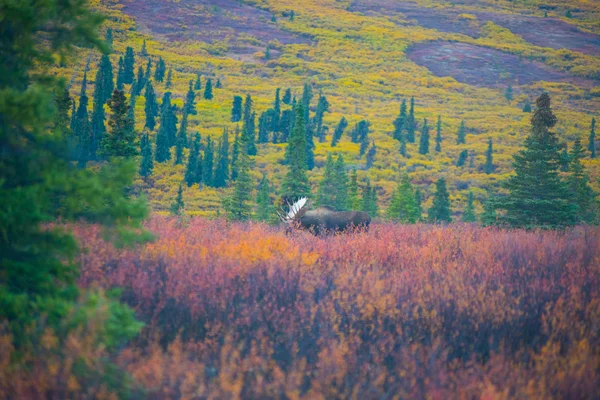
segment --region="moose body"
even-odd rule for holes
[[[309,204],[306,198],[302,198],[295,203],[289,205],[289,211],[285,214],[279,214],[281,221],[287,224],[291,227],[295,226],[301,228],[309,230],[317,235],[328,231],[344,231],[349,229],[358,228],[368,229],[371,219],[368,213],[360,211],[336,211],[326,207],[322,207],[312,210],[308,210]]]

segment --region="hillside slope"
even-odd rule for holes
[[[402,171],[408,171],[413,182],[422,188],[426,209],[431,202],[432,184],[440,175],[447,178],[454,211],[462,211],[469,188],[474,191],[478,208],[489,192],[511,173],[511,157],[528,133],[530,114],[522,111],[524,103],[533,101],[542,91],[550,92],[559,122],[555,129],[569,146],[578,138],[587,145],[591,118],[600,118],[600,3],[573,1],[567,10],[559,1],[509,1],[467,0],[450,2],[423,0],[408,2],[388,0],[367,1],[303,0],[301,5],[291,0],[262,0],[241,2],[236,0],[115,0],[96,2],[95,6],[110,16],[106,24],[114,30],[113,66],[129,45],[136,50],[136,64],[146,66],[147,60],[139,54],[144,38],[151,58],[163,57],[168,67],[173,67],[173,99],[181,107],[190,80],[201,74],[203,86],[207,78],[220,79],[223,85],[211,101],[202,99],[201,91],[197,93],[197,115],[190,117],[189,131],[217,139],[226,128],[232,133],[236,126],[230,122],[233,95],[252,94],[257,114],[272,106],[276,88],[291,88],[295,97],[300,97],[304,83],[313,84],[313,108],[321,91],[331,106],[323,118],[329,132],[324,144],[315,139],[316,168],[308,173],[315,188],[328,152],[343,153],[349,168],[357,167],[361,181],[369,177],[378,190],[381,207],[386,205]],[[186,167],[167,163],[157,165],[149,184],[139,181],[155,211],[167,211]],[[365,157],[359,157],[359,144],[351,143],[346,135],[334,149],[330,145],[331,135],[342,115],[350,121],[348,131],[363,118],[371,123],[370,139],[378,146],[373,168],[365,171]],[[417,142],[408,144],[408,157],[401,156],[398,142],[390,136],[402,100],[415,96]],[[286,169],[282,164],[285,144],[260,144],[253,173],[257,184],[263,172],[278,186]],[[188,213],[214,216],[220,205],[220,191],[193,186],[183,191]],[[418,135],[425,117],[431,127],[431,153],[418,155]],[[88,51],[81,50],[82,65],[75,71],[60,71],[73,77],[72,94],[78,93]],[[494,145],[494,174],[484,174],[485,153],[490,137]],[[596,189],[600,175],[600,160],[585,160]],[[442,119],[442,152],[433,152],[436,120]],[[144,101],[142,96],[136,103],[137,130],[143,131]],[[456,145],[457,131],[463,119],[467,127],[467,144]],[[458,154],[467,149],[471,157],[464,167],[456,167]],[[513,89],[513,100],[507,101],[504,93],[509,84]],[[164,84],[155,84],[159,100],[165,90]],[[92,67],[100,55],[90,54]]]

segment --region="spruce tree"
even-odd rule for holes
[[[307,169],[312,170],[315,164],[314,159],[314,149],[315,147],[313,137],[314,133],[314,129],[313,122],[310,117],[310,104],[313,96],[311,84],[305,83],[303,88],[302,101],[303,108],[304,114],[305,133],[306,151]]]
[[[112,51],[113,39],[113,32],[112,28],[108,28],[105,37],[105,41],[106,43]]]
[[[213,177],[214,159],[214,154],[213,143],[210,137],[207,137],[207,142],[204,151],[202,173],[203,171],[202,180],[205,185],[209,187],[213,187],[214,185]]]
[[[159,131],[164,131],[167,139],[167,143],[169,148],[174,146],[176,141],[177,133],[177,117],[175,113],[174,107],[171,103],[171,92],[165,92],[162,99],[161,110],[160,126]]]
[[[281,107],[280,92],[280,88],[277,88],[276,91],[273,106],[272,119],[271,117],[269,130],[273,132],[279,132],[280,130]]]
[[[156,135],[156,141],[155,158],[156,162],[161,163],[165,162],[171,159],[171,155],[170,148],[168,133],[166,129],[165,130],[166,126],[161,123],[161,124]],[[161,120],[165,120],[167,118],[164,114],[168,112],[164,106],[161,110]]]
[[[188,187],[189,187],[196,183],[200,183],[201,178],[201,174],[198,176],[197,171],[198,162],[200,151],[200,136],[197,132],[194,137],[194,140],[191,146],[185,173],[184,179]]]
[[[93,110],[91,118],[91,138],[89,152],[89,160],[96,160],[98,155],[98,151],[102,140],[105,135],[106,131],[105,122],[105,116],[104,103],[101,103],[94,100]],[[95,89],[94,97],[96,97],[96,91]]]
[[[532,112],[532,108],[530,102],[528,101],[526,101],[523,107],[522,111],[526,113],[530,113]]]
[[[282,102],[287,105],[290,105],[291,103],[292,98],[291,89],[289,88],[287,88],[282,98]]]
[[[420,154],[425,155],[429,153],[430,136],[429,132],[429,128],[427,124],[427,119],[424,119],[424,121],[421,132],[419,147],[419,152]]]
[[[435,142],[436,143],[435,147],[435,151],[438,153],[441,152],[441,144],[443,139],[442,136],[441,131],[442,125],[441,116],[438,116],[438,117]]]
[[[212,100],[214,96],[213,97],[212,79],[209,78],[206,82],[205,86],[204,95],[203,94],[204,99],[208,100]]]
[[[492,226],[497,224],[498,222],[497,208],[498,200],[494,195],[490,195],[484,204],[483,212],[480,217],[480,221],[483,226]]]
[[[406,135],[406,140],[411,143],[414,143],[415,141],[416,122],[414,112],[415,102],[414,97],[411,97],[410,107],[409,114],[407,118],[406,127],[407,134]]]
[[[596,122],[595,118],[592,118],[589,137],[588,145],[588,149],[590,152],[590,158],[593,158],[592,159],[596,157],[595,134],[595,128]]]
[[[119,90],[123,91],[124,89],[125,77],[124,62],[123,57],[120,57],[118,63],[118,71],[117,75],[116,86],[117,90]]]
[[[112,97],[107,103],[111,111],[108,123],[108,131],[101,143],[101,153],[105,158],[116,157],[129,158],[137,155],[136,133],[134,129],[133,123],[128,114],[128,104],[124,92],[115,90]]]
[[[193,80],[189,80],[189,88],[186,97],[184,108],[190,116],[191,115],[197,115],[196,105],[195,98],[196,97],[195,93],[193,89]]]
[[[172,84],[172,68],[169,68],[167,75],[165,86],[167,89],[171,88]]]
[[[456,164],[457,167],[463,167],[465,164],[468,157],[468,150],[465,149],[460,152]]]
[[[359,191],[357,173],[356,168],[353,169],[350,175],[350,182],[348,188],[348,205],[350,209],[356,211],[361,208],[361,202],[359,196]]]
[[[146,114],[145,126],[151,131],[155,130],[156,122],[156,118],[158,114],[158,106],[154,89],[151,80],[148,80],[146,84],[145,91],[145,116]]]
[[[578,138],[575,142],[570,154],[570,172],[567,181],[570,191],[573,196],[574,203],[577,205],[577,221],[583,223],[592,223],[596,222],[596,211],[597,205],[595,199],[595,194],[589,185],[589,177],[581,161],[584,157],[584,150]]]
[[[367,120],[362,120],[358,122],[350,133],[351,141],[354,143],[360,143],[367,139],[368,142],[368,137],[370,124]]]
[[[370,147],[368,151],[367,150],[366,162],[365,166],[367,170],[373,167],[377,150],[375,142],[372,142]]]
[[[376,218],[378,211],[377,196],[377,192],[375,188],[371,186],[370,179],[367,178],[365,187],[363,188],[362,195],[361,210],[368,213],[372,218]]]
[[[403,174],[401,181],[396,190],[393,194],[387,211],[387,215],[389,219],[403,223],[415,224],[420,218],[420,211],[415,194],[415,192],[409,179],[408,174]]]
[[[148,133],[143,133],[141,140],[141,158],[139,174],[145,179],[146,179],[152,174],[154,166],[153,157],[152,146],[149,138]]]
[[[163,82],[164,80],[166,70],[166,66],[164,61],[162,57],[160,57],[158,62],[157,63],[154,74],[154,80],[157,82]]]
[[[306,173],[307,167],[306,144],[306,131],[304,117],[305,113],[302,104],[296,105],[296,118],[293,131],[290,135],[286,151],[286,158],[288,162],[288,169],[283,182],[283,196],[290,201],[294,201],[301,197],[310,196],[310,187]]]
[[[140,54],[145,57],[147,57],[149,55],[147,51],[146,42],[146,41],[144,38],[142,48]]]
[[[215,166],[214,178],[213,179],[214,187],[219,188],[225,187],[229,178],[229,142],[228,133],[225,129],[220,140],[218,148],[218,154]]]
[[[400,139],[400,147],[399,152],[402,156],[407,157],[406,138],[405,134],[404,136],[403,134]]]
[[[135,96],[140,96],[141,93],[146,84],[146,82],[144,78],[144,72],[142,66],[139,66],[138,70],[137,77],[135,80],[135,87],[134,92]]]
[[[240,146],[240,140],[239,129],[236,125],[234,141],[232,147],[230,167],[231,175],[231,180],[234,181],[237,179],[237,161],[239,156]]]
[[[370,144],[368,136],[364,136],[361,142],[360,143],[359,152],[359,156],[362,157],[367,151],[369,147],[369,143]]]
[[[293,108],[288,110],[284,110],[281,115],[280,124],[281,130],[280,128],[281,134],[278,139],[280,143],[284,143],[288,141],[289,136],[293,128],[293,124],[295,119],[295,114]]]
[[[560,154],[560,171],[565,172],[569,172],[570,156],[568,150],[568,146],[565,142],[565,144],[563,144],[563,148]]]
[[[257,143],[267,143],[268,141],[269,125],[269,118],[266,112],[262,112],[259,118],[258,129]]]
[[[513,99],[513,89],[511,84],[509,84],[505,91],[505,96],[506,100],[510,103]]]
[[[180,182],[179,187],[177,192],[177,196],[175,200],[171,205],[170,207],[170,211],[171,215],[176,216],[182,215],[185,205],[183,198],[183,184],[181,183]]]
[[[349,205],[348,184],[348,177],[346,171],[346,167],[344,159],[341,153],[337,158],[334,165],[334,173],[335,195],[334,208],[340,211],[347,210]]]
[[[76,140],[76,159],[77,157],[79,167],[85,167],[90,158],[90,152],[92,141],[92,129],[89,118],[88,109],[88,98],[86,93],[87,83],[87,76],[85,72],[84,73],[79,100],[79,104],[73,119],[72,130],[74,136]]]
[[[70,128],[70,120],[69,113],[72,109],[74,103],[67,88],[56,88],[54,95],[54,102],[56,110],[56,116],[52,128],[53,131],[59,134],[62,141],[66,142],[70,140],[72,136],[72,132]]]
[[[466,131],[465,122],[463,119],[460,124],[457,136],[457,144],[466,144]]]
[[[137,99],[134,93],[134,88],[135,83],[133,83],[130,88],[129,97],[130,106],[129,109],[129,116],[133,122],[135,127],[135,113],[136,99]]]
[[[502,222],[512,227],[535,228],[559,228],[576,223],[576,206],[572,204],[568,186],[559,176],[560,160],[560,145],[556,134],[549,130],[558,122],[551,109],[551,101],[548,94],[544,93],[536,101],[536,109],[532,117],[532,128],[530,136],[525,140],[525,149],[515,155],[513,165],[516,173],[503,184],[510,194],[498,204],[498,208],[505,211],[501,218]]]
[[[231,116],[231,122],[235,122],[234,123],[238,122],[242,120],[243,108],[243,100],[241,96],[236,95],[233,99],[233,102]]]
[[[218,78],[215,84],[215,88],[218,89],[222,88],[222,84],[220,78]]]
[[[329,104],[326,97],[321,93],[320,93],[315,113],[314,120],[314,126],[316,127],[316,131],[317,135],[321,138],[321,133],[323,130],[323,117],[325,112],[329,111]]]
[[[343,134],[348,125],[348,122],[345,117],[342,117],[335,130],[332,136],[331,147],[335,147],[339,141],[340,141]]]
[[[428,216],[429,222],[434,223],[448,223],[452,221],[450,207],[450,203],[448,191],[447,191],[445,178],[441,177],[436,183],[436,190],[434,194],[433,204],[428,212]]]
[[[257,151],[255,143],[255,114],[252,109],[253,102],[251,96],[248,94],[245,99],[243,113],[243,121],[242,132],[241,136],[240,141],[244,143],[244,147],[249,151],[249,155],[256,155]]]
[[[99,66],[99,74],[101,74],[101,81],[96,80],[95,84],[98,85],[100,82],[102,89],[100,92],[101,97],[100,98],[102,104],[106,103],[112,96],[114,88],[114,82],[113,69],[112,64],[108,55],[104,54],[101,58]]]
[[[319,184],[316,198],[318,206],[327,207],[335,210],[335,198],[336,192],[334,164],[333,158],[331,153],[328,153],[324,168],[323,175]]]
[[[252,210],[251,197],[253,185],[252,178],[250,174],[253,164],[248,153],[247,143],[241,142],[241,150],[238,158],[236,167],[238,175],[231,191],[230,195],[225,197],[223,201],[223,205],[227,215],[227,219],[231,221],[245,221],[251,218]]]
[[[194,90],[198,91],[201,90],[202,87],[201,82],[201,77],[200,73],[197,73],[196,82],[195,80],[194,86]]]
[[[132,47],[127,46],[123,61],[123,84],[132,84],[134,80],[135,76],[134,71],[135,62],[135,58],[134,53]]]
[[[486,154],[486,163],[484,169],[485,174],[489,174],[493,173],[495,168],[493,162],[493,145],[491,137],[488,141],[488,148]]]
[[[462,216],[462,221],[467,223],[471,223],[476,221],[475,211],[474,206],[474,196],[472,191],[469,191],[467,202],[465,209]]]
[[[188,117],[187,112],[184,107],[183,112],[182,119],[177,135],[175,143],[175,165],[183,164],[183,150],[187,144],[187,123]]]
[[[152,76],[151,67],[152,69],[152,59],[150,58],[148,58],[146,69],[144,75],[144,81],[146,82],[150,80],[151,80]]]
[[[259,184],[256,199],[256,206],[255,219],[262,222],[269,222],[273,221],[273,216],[275,213],[273,204],[271,202],[271,196],[272,188],[264,173]]]
[[[407,127],[407,108],[406,101],[404,98],[400,107],[400,112],[396,119],[395,119],[393,123],[394,127],[393,138],[401,142],[404,138],[404,132]]]

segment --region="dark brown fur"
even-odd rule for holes
[[[335,211],[325,207],[321,207],[314,210],[308,210],[299,218],[299,227],[313,231],[316,235],[328,231],[343,231],[354,228],[359,228],[368,229],[371,219],[368,213],[360,211]]]

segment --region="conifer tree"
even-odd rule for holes
[[[117,75],[116,86],[117,90],[119,90],[123,91],[124,89],[125,78],[124,63],[123,57],[119,57],[118,66],[118,71]]]
[[[253,164],[248,153],[247,144],[242,141],[236,168],[238,172],[238,175],[230,194],[223,199],[223,206],[226,212],[228,221],[245,221],[251,218],[252,210],[251,197],[253,185],[252,178],[250,174]]]
[[[341,211],[343,210],[347,210],[349,205],[348,184],[348,177],[346,171],[346,167],[344,159],[342,154],[339,154],[335,162],[334,169],[335,195],[335,201],[334,208]]]
[[[407,157],[406,138],[405,134],[404,136],[403,134],[400,139],[400,147],[399,151],[402,156]]]
[[[333,158],[331,153],[328,153],[327,158],[325,163],[323,175],[319,184],[316,198],[318,206],[327,207],[335,210],[335,198],[336,192],[334,164]]]
[[[145,180],[152,174],[154,166],[153,157],[152,147],[147,131],[142,135],[141,142],[141,160],[139,173]]]
[[[229,178],[229,140],[228,131],[224,130],[223,134],[220,140],[218,148],[218,155],[215,167],[214,178],[214,187],[219,188],[225,187]]]
[[[201,77],[200,73],[197,73],[196,82],[195,80],[194,86],[194,90],[198,91],[201,90],[202,87],[201,82]]]
[[[283,196],[290,201],[306,196],[310,196],[310,187],[306,173],[307,167],[306,144],[306,131],[304,117],[305,113],[302,104],[296,105],[296,118],[293,131],[290,135],[286,151],[286,158],[288,162],[288,169],[283,182]]]
[[[176,141],[177,133],[177,117],[174,110],[174,107],[171,103],[171,92],[165,92],[162,99],[161,110],[160,126],[159,130],[163,130],[165,134],[167,139],[167,143],[169,148],[174,146]]]
[[[138,155],[136,140],[136,135],[133,124],[128,115],[128,107],[126,98],[124,92],[115,90],[112,97],[108,102],[111,112],[108,123],[108,131],[101,143],[101,153],[105,158],[116,157],[129,158]]]
[[[203,174],[202,176],[202,180],[205,185],[209,187],[214,187],[213,175],[214,159],[214,154],[213,143],[210,137],[207,137],[207,141],[206,145],[204,149],[204,157],[202,169]]]
[[[89,152],[89,160],[96,160],[101,141],[104,137],[106,132],[105,121],[105,115],[104,104],[94,100],[93,109],[91,119],[91,136]],[[94,97],[96,97],[97,93],[96,89],[94,92]]]
[[[448,223],[452,221],[450,207],[450,203],[448,191],[447,191],[445,178],[441,177],[436,183],[436,190],[434,194],[433,204],[428,212],[428,216],[429,222],[434,223]]]
[[[574,202],[577,206],[577,218],[578,222],[587,223],[592,223],[596,222],[596,215],[597,204],[595,204],[595,194],[589,185],[589,177],[581,161],[584,157],[584,150],[578,138],[575,142],[570,154],[570,173],[567,179],[568,186],[573,197]]]
[[[204,99],[208,100],[212,100],[214,96],[213,97],[212,79],[209,78],[206,82],[205,86],[204,95],[203,94]]]
[[[139,66],[138,70],[137,77],[135,80],[135,87],[134,94],[139,97],[141,93],[143,88],[145,87],[146,83],[144,76],[144,72],[142,66]]]
[[[171,155],[168,134],[166,130],[166,126],[161,123],[161,124],[156,135],[156,141],[155,158],[156,162],[161,163],[165,162],[171,159]],[[166,119],[165,113],[167,112],[165,106],[161,110],[161,120]]]
[[[465,209],[462,216],[462,221],[467,223],[471,223],[476,221],[475,211],[474,206],[474,196],[472,191],[469,191],[467,202]]]
[[[156,118],[158,114],[158,106],[154,89],[151,80],[148,80],[146,84],[145,91],[145,113],[146,117],[145,126],[151,131],[155,130],[156,122]]]
[[[414,108],[415,104],[414,97],[411,97],[410,108],[409,113],[406,124],[407,124],[406,131],[407,129],[406,139],[408,142],[413,143],[415,142],[416,120],[415,121]]]
[[[423,221],[422,220],[422,195],[421,191],[419,187],[418,186],[415,190],[416,213],[417,217],[417,222]]]
[[[256,198],[256,206],[255,219],[259,221],[265,222],[269,222],[273,221],[273,216],[275,213],[273,204],[271,202],[271,197],[272,187],[264,173],[260,182]]]
[[[368,136],[364,136],[361,142],[360,143],[359,152],[359,156],[362,157],[367,151],[369,147],[369,141]]]
[[[158,62],[157,63],[154,74],[154,80],[157,82],[163,82],[164,80],[166,70],[166,66],[164,61],[162,57],[160,57]]]
[[[558,122],[551,109],[551,101],[548,94],[544,93],[536,100],[536,109],[532,117],[532,128],[530,136],[525,140],[525,149],[514,156],[514,164],[515,174],[503,184],[510,194],[498,204],[498,208],[506,211],[502,217],[502,222],[512,227],[537,228],[557,228],[571,225],[576,222],[576,206],[572,203],[568,185],[559,177],[560,159],[560,146],[556,134],[549,130]]]
[[[130,86],[129,99],[130,104],[129,111],[129,116],[133,122],[135,127],[135,113],[136,99],[137,99],[134,93],[135,83],[134,83]]]
[[[438,116],[438,117],[435,142],[436,143],[435,148],[435,150],[437,153],[441,152],[441,144],[443,139],[441,133],[442,124],[441,120],[441,116]]]
[[[373,187],[371,185],[370,179],[367,178],[365,187],[363,189],[362,194],[362,198],[361,207],[362,211],[367,212],[372,218],[376,217],[378,212],[377,195],[376,189]]]
[[[150,58],[148,58],[146,69],[144,75],[144,81],[146,82],[150,80],[151,80],[152,74],[151,70],[152,66],[152,59]]]
[[[344,132],[348,125],[348,122],[345,117],[342,117],[335,130],[332,136],[331,147],[335,147],[340,140]]]
[[[595,140],[595,128],[596,122],[595,118],[592,118],[590,130],[589,140],[588,145],[588,149],[590,152],[590,158],[593,158],[592,159],[596,157]]]
[[[560,171],[565,172],[569,172],[570,156],[568,150],[568,145],[565,143],[562,150],[560,154]]]
[[[135,59],[134,53],[132,47],[127,46],[123,62],[123,84],[132,84],[135,77],[134,73]]]
[[[232,147],[230,167],[231,175],[231,180],[234,181],[237,179],[237,161],[239,156],[240,144],[240,140],[239,129],[236,125],[234,141]]]
[[[258,132],[257,143],[267,143],[268,141],[268,136],[269,120],[268,116],[266,112],[262,112],[259,118],[259,125]]]
[[[458,161],[457,159],[456,165],[457,167],[461,167],[464,166],[468,157],[468,150],[464,149],[466,150],[462,150],[459,154]]]
[[[279,132],[280,130],[281,107],[280,92],[280,88],[276,89],[275,97],[273,105],[273,110],[272,117],[270,121],[270,125],[269,130],[273,132]]]
[[[282,102],[287,105],[290,105],[291,103],[292,98],[291,89],[289,88],[287,88],[282,98]]]
[[[199,176],[197,173],[198,162],[200,151],[200,136],[197,132],[194,137],[194,140],[191,146],[185,173],[184,179],[188,187],[189,187],[196,183],[200,183],[201,177],[201,173]]]
[[[183,164],[183,150],[187,144],[187,123],[188,117],[187,112],[184,107],[183,112],[182,119],[177,135],[175,143],[175,165]]]
[[[253,102],[251,96],[248,94],[245,99],[243,111],[243,119],[242,132],[240,140],[244,144],[244,148],[246,148],[250,155],[256,155],[257,151],[255,143],[255,114],[252,109]]]
[[[172,68],[169,68],[167,75],[165,87],[168,89],[171,88],[172,84]]]
[[[66,142],[70,140],[72,136],[72,133],[70,127],[70,120],[69,113],[72,109],[74,101],[71,97],[67,88],[56,88],[54,95],[54,102],[56,109],[56,116],[53,122],[52,130],[60,134],[61,139]]]
[[[145,57],[147,57],[149,55],[147,51],[146,42],[146,41],[144,38],[142,48],[140,54]]]
[[[312,121],[310,117],[310,104],[313,96],[312,91],[312,87],[310,83],[305,83],[303,88],[302,101],[304,116],[305,133],[307,169],[311,171],[314,167],[314,149],[315,147],[313,138],[314,132],[314,127]]]
[[[415,224],[420,218],[420,211],[415,194],[415,192],[409,179],[408,174],[403,174],[401,181],[396,190],[393,194],[387,212],[389,219],[403,223]]]
[[[96,77],[95,86],[95,94],[96,92],[96,87],[98,90],[98,98],[101,103],[105,104],[107,100],[111,98],[114,88],[114,82],[112,65],[110,59],[105,53],[101,58],[98,69]],[[96,101],[96,98],[93,100]]]
[[[288,110],[284,110],[281,115],[280,124],[281,130],[280,128],[281,134],[278,139],[280,143],[287,142],[291,131],[292,131],[295,117],[293,108]]]
[[[369,169],[373,167],[377,150],[375,142],[372,142],[372,143],[367,153],[366,160],[366,169]]]
[[[185,205],[183,198],[183,184],[181,183],[180,182],[179,187],[177,192],[177,196],[175,200],[171,205],[170,207],[170,211],[171,215],[178,216],[182,214],[184,209]]]
[[[348,188],[348,205],[350,209],[356,211],[361,208],[361,201],[359,197],[359,190],[358,183],[356,167],[355,169],[354,167],[350,175],[350,182]]]
[[[195,93],[193,89],[193,80],[189,80],[189,88],[186,97],[184,108],[189,115],[195,115],[197,114],[195,98],[196,97]]]
[[[320,93],[315,113],[314,122],[316,129],[317,134],[321,133],[323,126],[323,117],[325,112],[329,111],[329,104],[326,97],[321,93]]]
[[[506,100],[510,103],[513,99],[513,89],[511,84],[509,84],[505,91],[505,96]]]
[[[493,145],[491,137],[488,141],[488,148],[486,154],[486,163],[484,169],[485,174],[489,174],[493,173],[495,168],[493,162]]]
[[[350,133],[351,141],[354,143],[360,143],[366,140],[368,141],[369,128],[370,124],[367,120],[362,120],[358,122]]]
[[[459,127],[457,138],[457,144],[466,144],[466,131],[465,122],[463,119]]]
[[[217,80],[215,84],[215,88],[218,89],[222,88],[222,83],[220,79],[221,78],[217,78]]]
[[[238,122],[242,120],[243,107],[242,102],[243,104],[243,100],[241,96],[236,95],[233,99],[233,102],[231,116],[231,122]]]
[[[92,141],[92,129],[89,118],[88,109],[88,98],[86,94],[87,82],[87,76],[85,72],[84,73],[79,99],[79,103],[73,122],[71,129],[76,140],[76,157],[81,168],[85,167],[90,157],[90,152]]]
[[[427,124],[427,119],[424,119],[424,123],[422,127],[419,146],[419,153],[423,155],[425,155],[429,153],[430,136],[429,132],[429,128]]]
[[[491,226],[496,225],[498,221],[497,208],[498,199],[494,196],[490,195],[484,204],[483,212],[480,217],[480,221],[483,226]]]
[[[524,105],[522,111],[526,113],[530,113],[532,112],[532,108],[530,102],[527,100]]]
[[[407,127],[407,108],[406,101],[404,98],[400,107],[400,112],[398,116],[393,123],[394,127],[393,138],[401,142],[404,138],[404,132]]]

